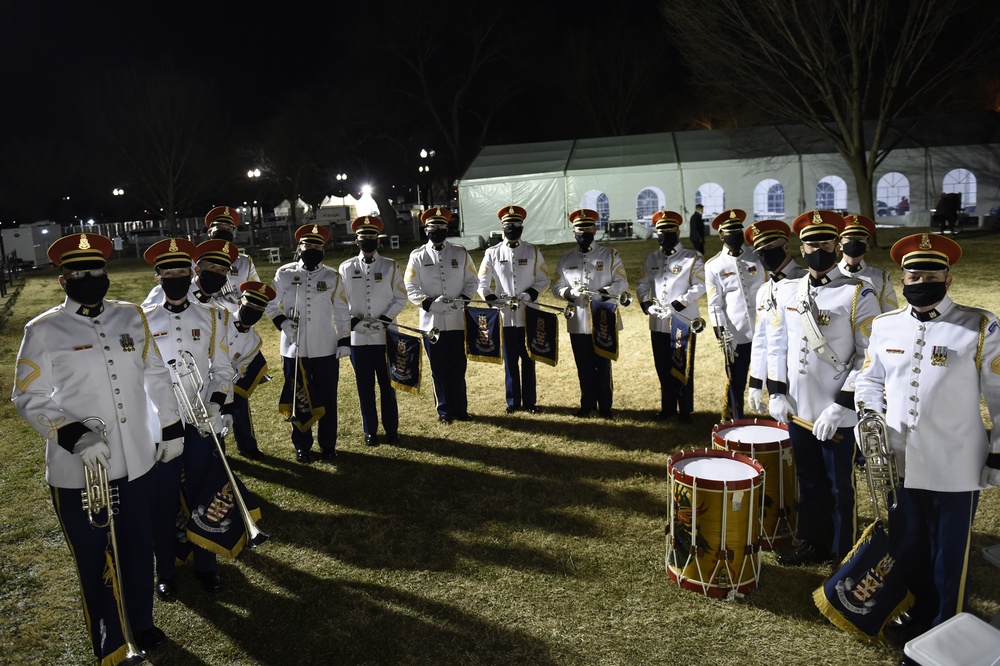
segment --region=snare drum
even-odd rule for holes
[[[798,491],[793,453],[786,424],[764,419],[740,419],[716,424],[713,428],[712,438],[715,448],[734,451],[744,454],[760,462],[764,469],[762,536],[762,548],[772,549],[791,545],[796,529]]]
[[[737,452],[708,449],[680,451],[669,458],[668,465],[671,499],[666,554],[667,573],[679,586],[711,596],[723,596],[733,592],[744,593],[755,588],[759,579],[763,466],[758,462]]]

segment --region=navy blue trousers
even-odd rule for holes
[[[375,395],[376,382],[379,389],[383,427],[387,435],[395,435],[398,431],[398,409],[395,389],[391,386],[385,345],[361,345],[351,347],[350,356],[355,375],[360,404],[364,433],[369,436],[377,434],[379,421]]]
[[[722,411],[722,420],[739,419],[744,418],[744,396],[747,385],[752,343],[735,345],[734,360],[729,369],[729,377],[723,398],[725,402]]]
[[[317,423],[317,436],[320,449],[325,452],[336,451],[337,435],[337,395],[339,380],[339,359],[334,355],[322,357],[302,358],[304,370],[307,376],[313,404],[322,404],[326,411]],[[308,451],[312,448],[314,440],[312,430],[302,432],[293,424],[291,430],[291,439],[296,451]],[[295,358],[282,357],[284,378],[286,383],[294,382]]]
[[[897,492],[898,502],[897,508],[889,512],[888,532],[893,551],[903,569],[910,591],[914,594],[915,602],[911,615],[915,621],[928,622],[935,626],[962,611],[966,604],[968,595],[967,578],[973,519],[978,504],[979,492],[944,492],[916,489],[899,488]]]
[[[253,428],[251,411],[248,399],[244,397],[234,393],[231,413],[233,420],[233,434],[238,450],[243,453],[260,451],[258,445]]]
[[[81,490],[49,487],[54,507],[75,564],[82,592],[84,614],[89,628],[94,654],[100,659],[113,653],[125,644],[123,633],[111,582],[105,583],[106,552],[110,552],[109,529],[91,527],[81,505]],[[153,544],[151,526],[152,499],[155,485],[151,472],[131,481],[119,480],[110,482],[110,488],[118,490],[119,502],[115,522],[120,567],[123,579],[125,603],[133,635],[153,627]]]
[[[535,362],[528,354],[525,327],[503,327],[504,361],[506,397],[506,404],[511,407],[520,408],[535,408],[537,399],[536,390],[536,377]]]
[[[693,410],[693,390],[694,362],[688,369],[688,380],[685,385],[673,372],[674,367],[673,356],[675,349],[675,341],[671,334],[663,332],[651,331],[651,342],[655,367],[660,384],[661,392],[661,411],[668,414],[680,413],[689,415]],[[689,353],[693,359],[697,335],[691,333],[688,337]]]
[[[839,442],[817,440],[810,431],[790,422],[788,428],[796,465],[796,474],[799,488],[797,536],[820,550],[830,550],[842,559],[855,545],[857,517],[853,468],[855,453],[855,441],[853,428],[840,428],[836,431],[843,437]]]
[[[435,393],[438,416],[456,416],[468,414],[466,382],[467,360],[465,334],[464,330],[440,331],[440,340],[432,344],[424,335],[424,345],[431,370]]]
[[[581,409],[589,411],[596,409],[609,412],[612,408],[613,392],[613,382],[611,360],[597,354],[594,350],[592,336],[588,333],[583,334],[571,334],[570,339],[578,374],[581,391]]]

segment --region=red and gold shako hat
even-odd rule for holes
[[[239,285],[240,292],[246,297],[248,301],[261,306],[265,306],[276,297],[276,291],[270,286],[258,281],[246,281]]]
[[[452,212],[446,208],[434,207],[423,212],[420,217],[420,221],[424,227],[430,224],[448,224],[452,217]]]
[[[182,238],[169,238],[157,242],[148,248],[143,255],[146,262],[158,269],[183,268],[190,268],[194,258],[198,252],[197,248],[193,242]]]
[[[351,229],[357,236],[377,236],[383,230],[384,225],[381,219],[377,217],[367,216],[355,218],[351,225]]]
[[[866,216],[858,214],[852,214],[844,217],[845,225],[840,237],[853,236],[863,236],[870,237],[874,235],[876,228],[875,222],[870,218]]]
[[[892,246],[890,253],[891,259],[905,270],[912,271],[937,271],[946,270],[959,261],[962,255],[962,250],[958,243],[949,238],[934,234],[923,233],[907,236],[899,240]]]
[[[780,220],[767,219],[755,222],[744,230],[744,240],[755,248],[760,248],[778,239],[782,239],[787,240],[791,234],[791,230],[787,224]]]
[[[47,250],[47,255],[50,261],[56,266],[65,267],[69,270],[87,270],[105,267],[114,247],[112,240],[102,235],[90,233],[79,233],[65,236],[55,241]]]
[[[652,223],[657,231],[662,231],[672,229],[678,229],[683,222],[683,218],[678,212],[666,210],[655,212],[652,218]]]
[[[326,227],[314,224],[307,224],[299,227],[295,232],[294,237],[297,243],[307,243],[323,245],[330,239],[330,232]]]
[[[719,231],[720,235],[736,231],[742,231],[744,222],[747,216],[746,212],[740,209],[731,209],[723,211],[714,218],[711,223],[712,228]]]
[[[228,206],[217,206],[210,210],[205,217],[205,227],[209,228],[216,224],[223,223],[227,223],[237,227],[240,222],[240,215],[235,209]]]
[[[224,266],[228,268],[235,262],[238,255],[238,249],[234,243],[223,239],[211,239],[198,244],[196,248],[197,255],[195,257],[195,261],[199,261],[204,260]]]
[[[804,242],[819,242],[833,240],[838,240],[845,223],[843,217],[836,212],[825,210],[814,210],[802,214],[795,219],[792,226],[794,233]]]
[[[599,213],[594,210],[585,208],[576,210],[570,213],[568,217],[569,221],[573,224],[574,230],[596,227],[596,223],[599,218]]]
[[[523,207],[511,205],[502,208],[498,211],[497,215],[502,225],[508,221],[523,224],[523,222],[526,218],[526,211]]]

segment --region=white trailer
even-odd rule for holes
[[[2,228],[2,235],[4,251],[8,259],[16,258],[26,264],[30,264],[39,267],[51,264],[47,256],[48,247],[61,236],[61,226],[49,220],[12,228]]]

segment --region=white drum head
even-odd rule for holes
[[[752,466],[737,460],[715,457],[704,457],[683,459],[674,463],[674,468],[680,472],[697,479],[729,482],[755,479],[760,473]]]
[[[725,441],[752,444],[759,444],[776,442],[788,439],[787,432],[781,428],[765,425],[752,424],[748,425],[739,425],[717,431],[717,435]]]

